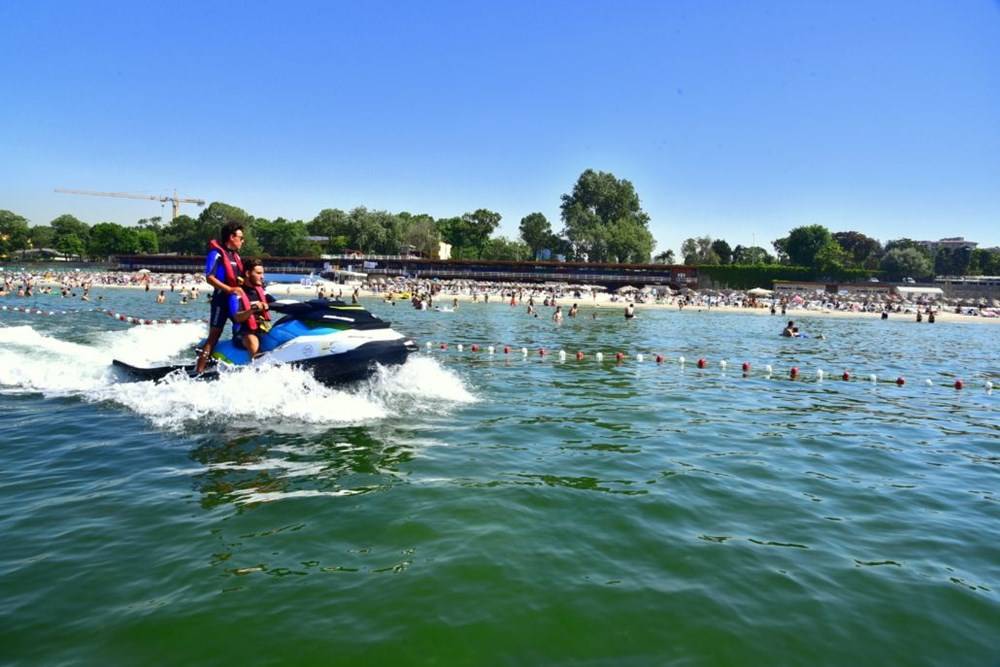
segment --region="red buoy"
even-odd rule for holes
[[[448,346],[447,347],[447,343],[441,343],[440,345],[440,349],[442,350],[446,350]]]
[[[901,376],[896,379],[895,383],[899,386],[903,386],[905,383],[905,379]]]
[[[508,354],[510,351],[510,350],[509,346],[504,346],[503,350],[504,354]]]
[[[954,387],[957,391],[962,389],[964,385],[962,380],[961,379],[957,379],[954,383]]]
[[[743,362],[742,367],[742,371],[745,373],[749,372],[751,368],[751,364],[748,362]]]
[[[585,359],[584,358],[584,353],[581,351],[577,351],[575,356],[578,361]]]
[[[658,354],[657,353],[655,360],[657,361],[655,362],[659,364],[663,363],[664,359],[662,355]]]
[[[543,356],[547,353],[546,352],[544,348],[540,348],[538,352],[539,354],[539,356]]]
[[[851,377],[849,372],[845,370],[843,374],[842,375],[842,379],[845,381],[849,381]]]
[[[697,362],[697,367],[700,368],[705,368],[707,364],[706,360],[703,358],[699,358]]]
[[[792,366],[789,373],[791,379],[792,379],[796,378],[799,372],[799,368]]]
[[[479,351],[479,347],[477,344],[473,344],[470,349],[471,349],[472,352],[477,352]]]
[[[624,358],[624,354],[621,352],[617,352],[615,356],[616,360],[616,361],[621,362]]]

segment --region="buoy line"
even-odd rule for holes
[[[19,312],[27,314],[50,316],[63,315],[70,315],[82,313],[96,312],[108,315],[114,319],[130,324],[141,325],[182,324],[191,322],[200,323],[207,323],[208,319],[188,319],[184,318],[152,319],[126,315],[107,309],[97,307],[88,309],[72,310],[46,310],[30,307],[13,306],[1,305],[0,312],[4,311]]]
[[[819,383],[831,380],[842,382],[864,382],[874,385],[881,384],[893,384],[902,388],[907,382],[904,376],[881,378],[876,374],[855,374],[846,369],[840,374],[828,375],[824,369],[818,368],[808,379],[798,366],[790,366],[786,375],[782,372],[776,373],[773,364],[765,364],[758,374],[767,379],[784,376],[793,381],[805,381],[810,378]],[[561,363],[565,363],[569,357],[565,350],[552,351],[541,346],[531,353],[527,347],[501,346],[470,344],[468,348],[469,353],[484,352],[487,357],[503,356],[507,358],[514,356],[525,360],[536,355],[542,359],[552,355]],[[648,360],[658,366],[673,362],[683,369],[689,361],[682,355],[671,359],[661,353],[636,353],[633,358],[639,364]],[[447,353],[452,347],[446,342],[436,343],[428,341],[423,345],[425,353]],[[624,364],[630,357],[620,350],[607,357],[617,366]],[[963,379],[958,378],[942,384],[961,391],[968,385]],[[753,365],[747,360],[740,365],[740,373],[745,379],[753,374]],[[700,370],[708,369],[712,365],[707,358],[699,357],[693,364]],[[587,353],[578,350],[572,355],[576,362],[585,362],[589,358]],[[598,364],[603,363],[605,354],[598,350],[591,355]],[[724,375],[729,363],[723,358],[716,363]],[[994,383],[987,379],[982,386],[989,394],[993,391]],[[453,349],[460,353],[466,350],[464,344],[455,344]],[[935,386],[935,382],[927,378],[923,383],[928,387]]]

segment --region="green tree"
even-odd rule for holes
[[[50,226],[32,226],[29,232],[31,248],[53,248],[55,239],[55,230]]]
[[[827,228],[821,225],[810,225],[794,228],[789,234],[785,249],[791,262],[796,265],[808,267],[815,267],[815,258],[817,253],[831,240],[832,236]]]
[[[840,246],[838,242],[831,237],[816,253],[814,259],[814,265],[820,275],[830,276],[834,276],[840,273],[852,263],[851,256]]]
[[[777,261],[782,264],[788,264],[790,260],[787,249],[789,237],[785,237],[773,240],[772,245],[776,252]]]
[[[139,249],[139,243],[135,229],[124,227],[116,223],[108,222],[103,222],[95,225],[91,228],[87,246],[87,254],[92,258],[106,258],[114,255],[135,254]]]
[[[653,258],[653,262],[658,264],[662,264],[673,265],[676,261],[674,252],[671,248],[667,250],[659,253]]]
[[[495,260],[520,261],[529,259],[530,249],[527,244],[501,237],[488,239],[482,254],[482,259]]]
[[[30,237],[30,232],[27,219],[8,210],[0,210],[0,255],[6,255],[10,253],[27,249]]]
[[[309,235],[318,236],[326,236],[328,240],[324,246],[327,252],[334,253],[341,252],[349,247],[348,222],[347,213],[339,209],[323,209],[312,220],[307,223],[307,228]]]
[[[881,260],[880,267],[890,280],[899,280],[905,277],[912,277],[919,280],[933,276],[933,265],[924,253],[912,247],[905,248],[894,248],[887,251]]]
[[[477,252],[477,257],[481,258],[492,233],[499,225],[502,216],[498,213],[485,209],[478,209],[471,213],[467,213],[463,216],[469,231],[470,242]]]
[[[741,245],[737,245],[733,252],[733,264],[743,265],[764,264],[773,264],[776,260],[763,248],[758,246],[746,247]]]
[[[648,229],[649,217],[641,208],[639,197],[630,181],[616,178],[613,174],[586,169],[579,177],[571,193],[562,195],[561,209],[565,237],[577,247],[577,255],[585,255],[589,261],[636,262],[648,262],[655,242]]]
[[[532,257],[537,257],[539,252],[548,247],[548,243],[553,234],[551,225],[545,216],[539,212],[534,212],[521,219],[519,229],[521,238],[528,247]]]
[[[301,221],[292,222],[282,218],[278,218],[272,222],[259,219],[255,221],[254,226],[255,236],[264,253],[273,256],[309,256],[315,254],[314,246],[307,240],[308,232],[306,224]]]
[[[849,255],[852,263],[857,267],[870,268],[875,268],[883,250],[881,245],[877,240],[857,231],[833,232],[833,238]]]
[[[977,248],[972,251],[969,270],[969,275],[981,275],[996,276],[1000,275],[1000,249],[993,249]]]
[[[732,263],[733,251],[730,246],[725,240],[719,239],[712,242],[711,250],[718,256],[720,264],[728,264]]]
[[[56,248],[59,252],[72,257],[82,257],[86,251],[86,247],[84,241],[74,233],[70,233],[59,237],[55,245]]]
[[[63,214],[52,220],[50,224],[54,231],[54,243],[57,249],[65,254],[82,255],[89,236],[89,226],[72,215],[67,214]],[[64,250],[62,250],[62,246],[75,246],[77,245],[73,240],[65,243],[61,240],[68,236],[72,236],[84,246],[77,253],[68,253]]]
[[[939,248],[934,258],[934,270],[937,275],[962,276],[968,274],[972,258],[972,248],[967,247],[949,248],[945,247]]]
[[[153,228],[147,227],[134,230],[139,253],[146,254],[155,254],[159,252],[159,239],[156,232]]]
[[[430,215],[422,214],[411,216],[407,214],[399,214],[404,223],[402,234],[402,243],[420,253],[424,257],[437,259],[441,237],[434,220]]]
[[[166,252],[184,254],[201,254],[205,249],[209,238],[203,238],[203,228],[195,219],[183,213],[170,222],[162,231],[160,241],[160,249]]]
[[[684,241],[681,250],[685,265],[690,265],[705,264],[712,265],[721,264],[720,259],[713,249],[713,239],[709,236],[703,236],[703,237],[689,238]]]

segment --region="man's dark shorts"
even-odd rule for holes
[[[210,317],[209,322],[210,328],[215,328],[224,329],[229,318],[229,294],[220,290],[216,290],[213,294],[211,301]]]

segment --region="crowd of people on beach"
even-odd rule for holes
[[[890,314],[911,314],[930,321],[942,310],[964,315],[999,316],[1000,311],[980,303],[953,303],[948,306],[932,301],[909,301],[896,297],[870,297],[825,293],[805,293],[760,296],[744,290],[673,290],[667,287],[626,288],[613,291],[594,285],[517,283],[396,277],[372,277],[364,284],[344,285],[322,281],[306,281],[318,298],[349,299],[356,304],[362,295],[372,295],[393,303],[406,300],[415,308],[425,310],[453,310],[459,308],[459,299],[485,303],[496,302],[524,307],[529,315],[538,316],[538,307],[556,307],[563,304],[573,305],[566,317],[576,317],[580,305],[605,306],[619,305],[634,318],[636,306],[651,305],[710,311],[717,308],[760,309],[783,315],[790,311],[880,314],[886,320]],[[155,302],[184,304],[197,301],[206,285],[204,276],[198,273],[168,273],[104,271],[35,271],[23,270],[3,272],[0,296],[21,296],[52,295],[89,300],[93,287],[142,289],[156,292]],[[301,286],[285,285],[287,295]]]

